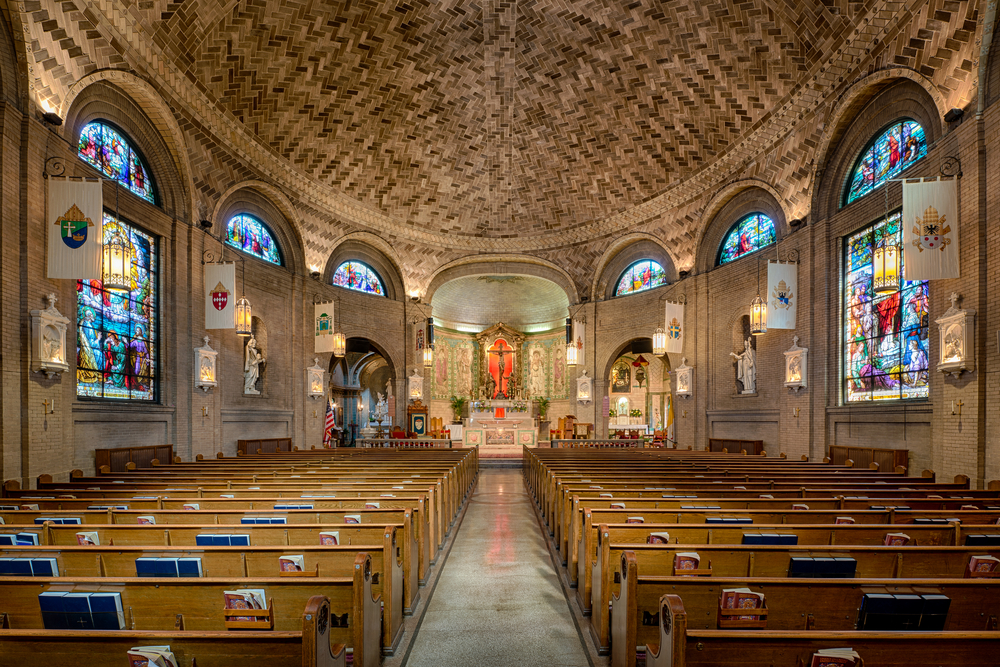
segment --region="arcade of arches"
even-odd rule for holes
[[[909,470],[933,469],[942,480],[966,474],[980,490],[1000,475],[1000,64],[994,4],[972,0],[895,2],[597,3],[446,0],[429,4],[233,2],[66,3],[0,3],[0,210],[2,214],[0,476],[29,488],[42,473],[64,481],[73,469],[94,473],[94,449],[171,443],[182,460],[235,454],[238,439],[288,437],[301,449],[323,446],[327,406],[332,404],[340,445],[392,432],[429,432],[516,459],[522,445],[546,447],[568,415],[594,440],[639,430],[680,449],[705,450],[710,438],[761,439],[767,455],[820,460],[841,445],[909,450]],[[873,278],[875,255],[908,237],[901,178],[955,183],[956,203],[945,224],[956,269],[946,278],[905,280],[885,293]],[[134,253],[124,289],[95,280],[51,279],[52,245],[80,242],[50,206],[53,186],[65,179],[102,179],[104,242],[119,237]],[[252,304],[251,336],[207,326],[206,311],[222,293]],[[795,324],[751,336],[751,303],[756,296],[795,301]],[[344,357],[317,351],[318,304],[330,304],[324,325],[345,340]],[[792,270],[795,286],[772,296],[767,271],[776,265]],[[220,292],[205,275],[217,267],[233,267],[233,283]],[[681,341],[666,354],[652,349],[657,328]],[[808,351],[790,383],[787,352]],[[938,320],[961,312],[961,338]],[[467,399],[454,424],[454,398]]]

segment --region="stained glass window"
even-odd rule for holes
[[[78,153],[80,157],[142,198],[152,203],[156,204],[155,189],[143,159],[119,130],[101,121],[96,121],[88,124],[82,129],[79,140]]]
[[[769,217],[761,213],[752,213],[738,221],[730,230],[720,250],[718,264],[725,264],[776,242],[776,234],[773,222]]]
[[[882,132],[877,137],[860,155],[855,165],[849,186],[845,195],[845,205],[867,194],[888,180],[897,176],[915,162],[927,154],[927,145],[925,133],[921,125],[911,120],[902,120],[894,123]]]
[[[371,294],[382,296],[386,295],[382,281],[376,272],[363,263],[355,261],[349,261],[341,264],[334,273],[333,280],[333,285]]]
[[[247,214],[238,214],[230,219],[227,225],[226,236],[226,243],[256,257],[277,265],[282,265],[282,261],[280,251],[270,231],[261,221]]]
[[[624,271],[617,284],[615,296],[620,296],[643,291],[667,284],[666,273],[660,264],[651,260],[642,260],[633,264]]]
[[[874,294],[872,286],[872,256],[874,249],[888,242],[900,244],[901,213],[897,211],[888,217],[850,236],[845,245],[844,308],[844,362],[845,398],[846,402],[924,398],[928,397],[928,281],[903,281],[899,291],[882,295]]]
[[[105,213],[103,219],[105,243],[119,229],[131,244],[134,258],[131,275],[130,291],[105,290],[100,280],[77,280],[77,395],[82,397],[147,401],[156,401],[157,357],[158,277],[156,240],[151,236]]]

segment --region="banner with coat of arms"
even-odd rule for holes
[[[206,302],[205,329],[235,329],[235,303],[237,298],[234,293],[235,287],[235,263],[226,264],[206,264],[204,273],[205,279]]]
[[[48,244],[47,277],[54,279],[101,279],[103,240],[103,200],[102,181],[76,181],[50,177],[48,195]]]
[[[584,347],[585,339],[585,323],[582,321],[577,319],[573,319],[572,326],[573,345],[577,348],[578,364],[583,365],[585,357]]]
[[[772,329],[795,329],[798,297],[797,276],[797,264],[768,261],[767,297],[768,306],[767,321],[767,328]]]
[[[314,304],[314,337],[315,343],[314,352],[319,353],[334,352],[334,310],[335,304],[331,302],[325,303]]]
[[[902,234],[904,278],[909,281],[955,278],[960,277],[958,232],[957,179],[931,181],[903,182]]]
[[[684,303],[667,302],[665,306],[665,319],[664,330],[666,334],[666,353],[681,353],[683,350],[684,328]]]

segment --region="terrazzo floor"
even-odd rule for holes
[[[519,469],[483,469],[469,505],[414,641],[406,666],[417,667],[541,665],[587,667],[589,663],[561,587]]]

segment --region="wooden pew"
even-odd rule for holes
[[[362,553],[357,555],[352,576],[314,578],[210,579],[8,578],[4,580],[0,599],[13,630],[0,631],[0,642],[6,656],[10,650],[27,651],[29,643],[66,638],[58,645],[69,647],[87,641],[87,634],[102,637],[112,631],[93,631],[85,633],[63,630],[44,630],[38,603],[38,593],[46,591],[78,591],[114,590],[120,592],[129,631],[170,633],[181,630],[202,633],[191,639],[217,642],[222,657],[240,649],[240,643],[249,634],[242,632],[225,632],[223,591],[243,587],[263,588],[267,593],[273,613],[274,632],[294,633],[285,637],[303,655],[302,619],[287,610],[304,609],[319,587],[329,599],[330,620],[342,620],[347,613],[346,626],[331,621],[326,642],[345,644],[353,649],[354,665],[376,667],[380,661],[380,599],[372,594],[370,558]],[[31,663],[17,663],[23,667],[30,664],[49,667],[52,663],[26,657]],[[252,657],[243,645],[241,654],[242,664]],[[267,642],[264,638],[253,637],[247,644],[252,647],[254,641]],[[324,645],[317,640],[316,651],[321,654]],[[17,635],[30,629],[37,631],[31,635]],[[122,640],[140,638],[126,633]],[[212,644],[196,644],[206,650]],[[112,664],[124,664],[122,656]],[[41,655],[52,659],[44,648]],[[286,648],[281,651],[287,655],[292,649]]]
[[[646,646],[646,667],[772,667],[776,665],[809,665],[813,653],[818,650],[839,647],[853,647],[870,666],[902,667],[912,665],[952,665],[966,667],[995,667],[997,652],[1000,648],[1000,633],[994,631],[984,632],[953,631],[947,632],[804,631],[752,630],[693,630],[688,628],[688,615],[679,595],[665,595],[661,600],[659,644]],[[614,664],[634,665],[634,661]]]

